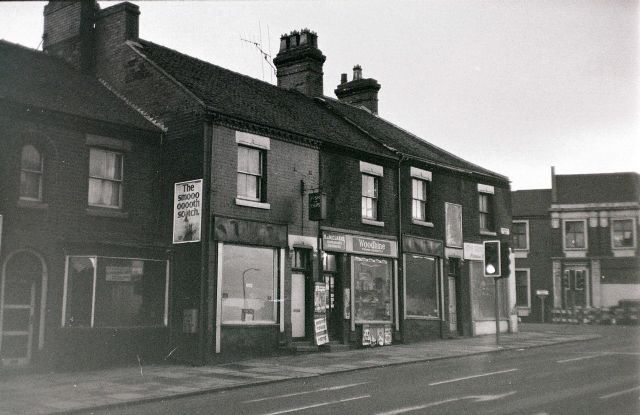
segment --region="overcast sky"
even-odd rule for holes
[[[470,161],[511,178],[513,190],[550,187],[550,167],[555,165],[557,174],[640,171],[639,70],[639,9],[637,1],[621,0],[433,1],[263,1],[132,1],[140,7],[140,37],[273,84],[275,77],[255,46],[240,39],[257,41],[267,53],[277,54],[280,35],[295,29],[308,28],[317,32],[320,50],[328,57],[324,66],[324,94],[333,97],[342,72],[351,75],[354,64],[363,66],[363,76],[374,78],[382,85],[379,95],[379,115],[432,143]],[[44,2],[0,2],[0,38],[30,47],[41,47]],[[100,1],[102,9],[115,3]]]

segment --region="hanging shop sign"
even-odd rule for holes
[[[309,220],[316,221],[322,220],[326,219],[326,194],[322,193],[311,193],[308,197]]]
[[[365,237],[340,233],[338,232],[323,231],[322,237],[323,250],[328,251],[346,252],[353,253],[389,257],[397,257],[397,242],[392,240]]]
[[[324,317],[319,317],[314,319],[315,342],[317,346],[319,346],[328,343],[329,341],[327,328],[326,317],[322,316]]]
[[[197,242],[201,240],[202,197],[202,179],[176,183],[174,184],[173,243],[175,244]]]

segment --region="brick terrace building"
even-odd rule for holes
[[[153,208],[162,210],[156,244],[170,246],[168,340],[163,350],[172,357],[197,363],[264,353],[317,341],[316,311],[326,314],[330,345],[370,345],[492,332],[495,328],[493,281],[482,276],[483,240],[507,239],[511,221],[509,179],[474,165],[425,142],[376,115],[379,84],[374,79],[363,79],[361,67],[354,68],[354,80],[344,78],[336,90],[339,101],[322,95],[324,56],[318,47],[316,34],[307,30],[283,36],[277,58],[278,86],[262,82],[138,38],[138,7],[126,2],[101,10],[91,2],[50,2],[45,8],[44,52],[64,59],[79,70],[93,74],[113,91],[165,127],[161,183],[154,194],[163,196]],[[188,185],[194,188],[191,216],[172,221],[174,191]],[[319,217],[309,218],[309,194],[323,198],[327,206]],[[501,289],[503,330],[508,328],[507,316],[513,302],[506,286]]]
[[[638,173],[585,174],[577,175],[555,175],[552,168],[552,189],[515,191],[513,195],[513,243],[516,259],[516,279],[517,303],[519,314],[531,321],[541,321],[541,302],[536,296],[536,290],[548,290],[546,321],[551,307],[563,310],[606,308],[618,305],[621,300],[640,300],[640,264],[637,238],[640,215],[640,182]]]
[[[162,351],[167,341],[167,257],[158,226],[160,196],[161,130],[127,105],[92,76],[81,74],[65,63],[37,51],[0,40],[0,171],[3,178],[0,190],[1,237],[0,276],[0,356],[3,366],[35,364],[86,367],[107,362],[135,361],[137,355],[148,357]]]

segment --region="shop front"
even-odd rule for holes
[[[216,217],[214,228],[216,247],[217,267],[215,313],[215,354],[247,355],[268,353],[277,349],[284,332],[284,309],[285,257],[287,245],[287,226],[281,225],[226,218]]]
[[[393,333],[399,329],[397,263],[397,244],[395,240],[356,235],[330,230],[322,230],[322,276],[326,291],[326,317],[328,340],[348,344],[364,346],[381,346],[391,344],[393,340]]]
[[[444,301],[443,266],[443,260],[444,250],[442,241],[404,235],[403,240],[403,319],[403,325],[402,332],[404,341],[409,342],[441,338],[442,334],[444,313],[443,308]]]

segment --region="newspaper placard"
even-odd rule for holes
[[[315,318],[314,321],[315,341],[318,346],[328,343],[329,341],[327,329],[326,319],[324,316],[319,318]]]

